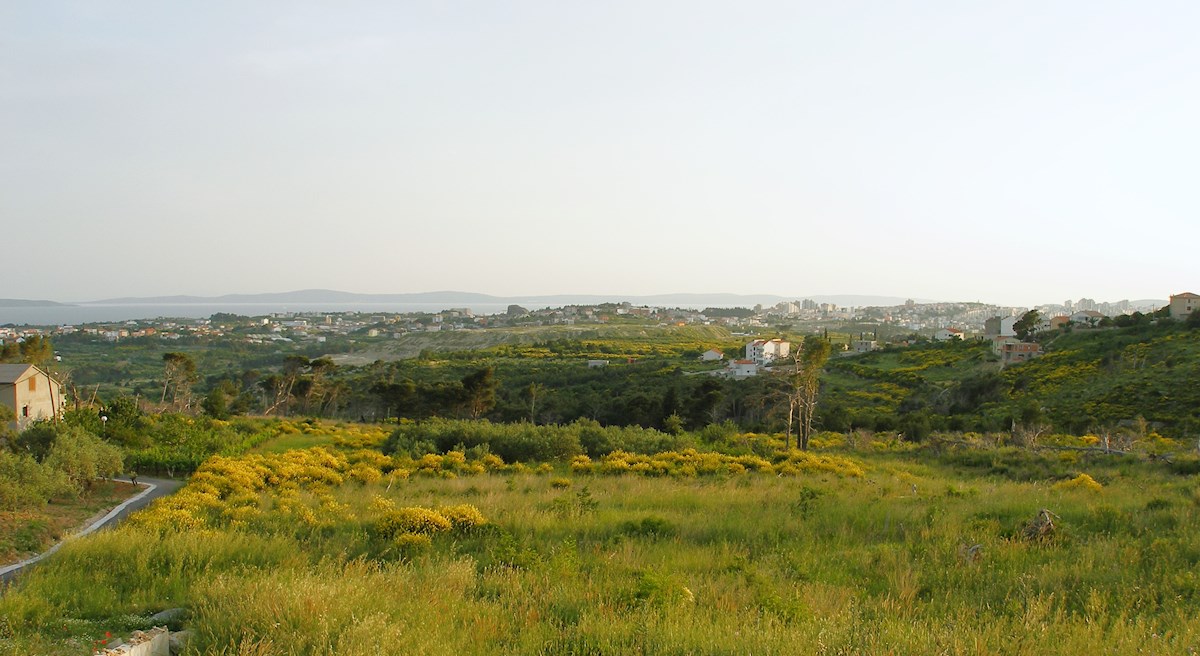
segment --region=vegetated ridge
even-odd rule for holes
[[[1003,369],[986,342],[945,342],[890,349],[831,361],[827,378],[828,391],[823,404],[824,428],[838,430],[852,426],[926,433],[930,430],[1003,430],[1015,423],[1046,424],[1058,430],[1077,433],[1114,427],[1141,419],[1190,435],[1200,428],[1194,408],[1200,407],[1200,388],[1193,383],[1200,379],[1200,329],[1180,322],[1162,321],[1157,324],[1044,333],[1038,336],[1046,355]]]

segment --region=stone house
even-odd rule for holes
[[[1185,319],[1189,317],[1191,313],[1200,308],[1200,295],[1188,292],[1170,296],[1169,303],[1171,317],[1177,319]]]
[[[59,416],[64,403],[60,384],[46,372],[31,364],[0,364],[0,402],[14,411],[15,421],[10,423],[10,427],[20,430],[37,419],[52,419]]]

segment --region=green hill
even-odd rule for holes
[[[838,359],[830,363],[823,412],[827,428],[863,427],[884,430],[1003,430],[1017,423],[1047,423],[1057,430],[1078,433],[1132,424],[1140,417],[1162,431],[1178,437],[1191,436],[1200,428],[1196,415],[1200,404],[1200,328],[1172,321],[1126,327],[1058,332],[1039,336],[1046,354],[1029,362],[1002,368],[987,342],[950,342],[891,349]]]

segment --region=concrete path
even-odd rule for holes
[[[69,536],[41,554],[14,564],[0,567],[0,585],[9,583],[24,570],[54,553],[68,541],[117,524],[122,521],[131,513],[146,506],[154,500],[173,492],[183,485],[183,482],[170,479],[160,479],[139,477],[139,486],[147,488],[118,505],[101,518],[82,530]]]

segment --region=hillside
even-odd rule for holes
[[[1004,372],[1011,399],[1021,404],[1038,403],[1056,425],[1080,431],[1092,426],[1111,426],[1141,416],[1148,421],[1172,428],[1181,436],[1194,434],[1199,427],[1195,410],[1200,406],[1200,331],[1166,321],[1161,325],[1069,333],[1046,339],[1047,356]]]
[[[882,429],[1004,430],[1016,419],[1019,423],[1048,423],[1056,430],[1079,433],[1133,424],[1140,416],[1153,426],[1178,436],[1191,436],[1199,427],[1193,413],[1200,399],[1200,331],[1172,321],[1159,324],[1053,333],[1038,336],[1047,354],[1040,358],[1003,369],[986,342],[928,344],[841,358],[830,363],[824,407],[827,428],[864,427]]]

